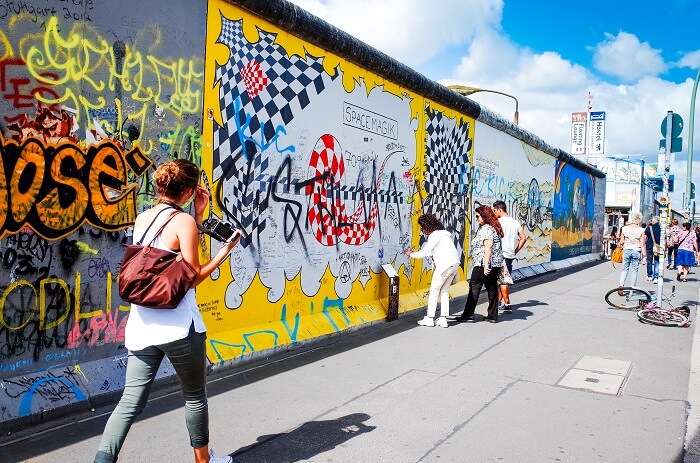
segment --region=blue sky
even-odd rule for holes
[[[585,111],[589,92],[593,95],[593,110],[607,111],[605,155],[655,162],[658,150],[660,122],[669,109],[679,113],[687,123],[683,135],[686,148],[690,93],[700,61],[700,0],[651,1],[647,0],[568,1],[544,0],[325,0],[292,0],[302,7],[433,79],[446,85],[457,83],[504,91],[516,95],[520,103],[520,125],[552,144],[569,152],[571,112]],[[513,101],[498,95],[477,92],[471,98],[508,119],[513,117]],[[676,180],[684,181],[686,152],[677,155]],[[700,158],[700,116],[696,121],[696,159]],[[700,185],[700,160],[694,163],[694,180]]]
[[[677,62],[683,54],[700,48],[700,1],[686,0],[655,1],[641,0],[578,2],[582,7],[574,8],[573,2],[545,0],[505,1],[503,6],[501,28],[503,33],[514,41],[539,53],[551,50],[557,51],[568,60],[586,67],[598,77],[618,84],[620,80],[596,70],[593,65],[593,48],[609,33],[615,34],[622,31],[634,34],[652,47],[659,50],[666,62]],[[468,43],[447,47],[444,52],[422,65],[418,69],[429,77],[438,80],[444,78],[468,47]],[[695,71],[689,68],[669,67],[668,71],[662,73],[661,77],[677,83],[695,75]]]

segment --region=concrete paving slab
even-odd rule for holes
[[[626,376],[631,367],[631,362],[623,360],[618,360],[600,357],[586,355],[579,360],[574,367],[575,369],[587,370],[615,375],[619,375]]]
[[[586,391],[614,395],[618,395],[626,377],[618,375],[599,373],[591,371],[573,368],[567,372],[563,378],[558,383],[559,386]]]

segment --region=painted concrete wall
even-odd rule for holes
[[[2,141],[0,213],[0,421],[9,427],[36,423],[67,408],[74,413],[122,390],[125,364],[124,329],[129,310],[115,291],[123,244],[130,240],[130,227],[137,213],[153,204],[154,192],[150,177],[153,166],[168,159],[187,158],[201,165],[212,199],[210,212],[244,229],[246,237],[228,260],[197,289],[197,300],[208,328],[208,358],[213,365],[221,366],[384,319],[387,283],[380,266],[390,262],[401,276],[401,312],[423,306],[433,263],[408,259],[407,250],[422,243],[416,220],[422,212],[435,212],[453,233],[455,244],[466,253],[452,294],[464,293],[473,200],[505,199],[524,224],[531,239],[520,266],[549,262],[554,246],[577,246],[575,252],[591,252],[590,224],[578,211],[592,209],[595,195],[571,196],[560,187],[578,179],[575,168],[563,170],[554,156],[396,82],[384,78],[316,45],[318,37],[305,39],[223,0],[107,3],[87,0],[71,10],[60,1],[48,2],[49,9],[12,11],[0,16],[0,97]],[[210,240],[202,254],[214,255],[221,244]],[[172,369],[166,361],[158,375],[172,376]],[[590,243],[573,242],[573,230]]]

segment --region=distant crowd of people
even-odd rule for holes
[[[658,217],[653,217],[648,224],[642,222],[642,215],[638,213],[632,215],[628,223],[619,230],[613,226],[607,238],[607,253],[611,256],[618,248],[622,248],[622,269],[619,282],[621,287],[626,286],[635,286],[637,282],[638,269],[643,259],[646,263],[646,276],[648,281],[656,283],[660,277],[659,269],[661,257],[664,253],[661,244],[661,229]],[[695,266],[700,259],[700,226],[693,229],[690,223],[686,222],[681,225],[677,219],[673,219],[665,233],[666,269],[677,271],[676,276],[677,281],[686,282],[691,268]]]

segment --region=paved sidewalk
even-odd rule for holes
[[[638,323],[635,313],[609,309],[603,300],[604,293],[616,285],[617,273],[608,262],[573,273],[544,277],[539,285],[525,284],[512,298],[518,309],[499,323],[459,324],[448,329],[417,327],[414,316],[371,330],[329,340],[324,345],[296,354],[290,358],[215,379],[210,385],[211,440],[218,453],[234,453],[239,462],[538,462],[682,462],[693,329],[655,327]],[[192,462],[179,395],[171,395],[151,402],[141,420],[134,425],[120,458],[124,462]],[[91,461],[106,416],[67,426],[0,448],[1,462]],[[562,387],[557,384],[585,355],[623,361],[584,372],[584,386],[599,387],[616,374],[599,374],[614,366],[625,380],[619,396]],[[694,313],[699,299],[696,273],[687,284],[678,284],[677,305],[688,303]],[[483,302],[477,311],[485,314]]]

